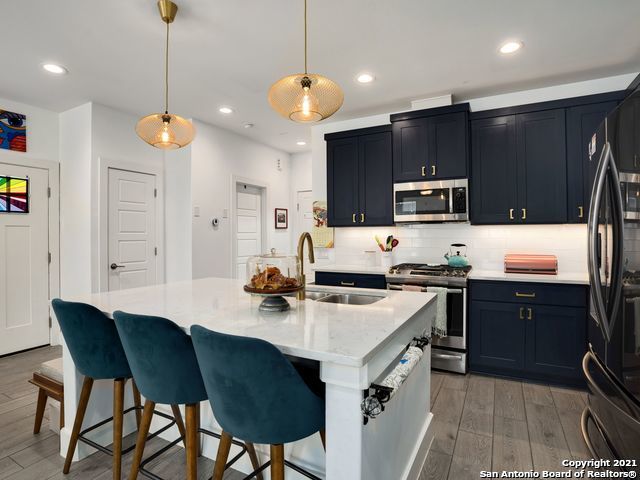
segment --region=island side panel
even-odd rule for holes
[[[430,347],[426,348],[420,362],[386,408],[380,417],[372,420],[365,426],[360,408],[364,391],[374,380],[380,380],[386,369],[395,365],[395,361],[413,338],[430,329],[435,316],[435,302],[431,302],[404,325],[400,331],[363,366],[353,367],[323,362],[321,368],[321,377],[326,385],[326,432],[327,440],[326,463],[326,480],[359,479],[375,480],[398,479],[417,479],[428,452],[433,436],[430,408],[430,374],[431,370]],[[389,364],[389,359],[394,359],[393,364]]]

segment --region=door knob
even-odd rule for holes
[[[125,266],[123,265],[119,265],[115,263],[112,263],[110,266],[111,269],[114,270],[118,269],[119,268],[125,268]]]

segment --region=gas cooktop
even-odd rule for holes
[[[450,285],[466,285],[468,275],[472,267],[452,267],[448,265],[434,264],[403,263],[401,264],[392,266],[386,275],[387,283],[394,283],[427,284]]]

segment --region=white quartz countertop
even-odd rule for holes
[[[424,314],[425,328],[430,328],[430,320],[426,314],[427,307],[435,298],[435,294],[415,292],[319,287],[315,286],[307,289],[372,295],[385,297],[370,305],[348,305],[317,302],[313,300],[298,301],[292,297],[288,298],[292,308],[287,312],[265,313],[258,310],[262,298],[249,295],[242,290],[243,281],[218,278],[201,279],[76,297],[67,299],[91,304],[108,314],[121,310],[131,313],[160,316],[170,319],[186,329],[195,324],[223,333],[260,338],[275,344],[283,353],[298,357],[359,367],[365,364],[393,338],[394,334],[418,315]]]
[[[544,283],[554,283],[571,284],[588,285],[589,283],[588,273],[560,273],[556,275],[532,274],[523,274],[505,273],[499,270],[486,270],[472,269],[468,278],[475,280],[513,281]]]
[[[325,272],[350,273],[359,274],[376,274],[383,275],[388,273],[389,267],[375,266],[353,265],[340,265],[332,264],[330,265],[313,265],[311,266],[314,271]]]

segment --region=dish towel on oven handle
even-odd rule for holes
[[[437,309],[436,313],[435,320],[432,326],[432,334],[442,337],[447,337],[447,293],[448,289],[445,287],[435,287],[429,286],[427,288],[427,292],[436,294],[436,305]]]

